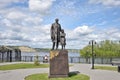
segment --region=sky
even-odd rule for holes
[[[50,48],[52,47],[52,43],[50,35],[50,30],[51,24],[55,22],[54,19],[58,18],[62,28],[65,30],[66,36],[66,48],[69,49],[81,49],[85,46],[88,45],[89,41],[93,40],[97,42],[98,43],[101,41],[106,40],[110,40],[119,41],[120,39],[120,0],[0,0],[0,45],[22,46],[28,46],[36,48]]]

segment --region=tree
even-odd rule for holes
[[[104,40],[106,41],[102,41],[98,43],[96,44],[98,45],[94,45],[94,50],[96,57],[120,57],[120,41],[118,42],[119,41],[115,42],[117,41]],[[91,46],[88,45],[81,50],[80,51],[81,56],[85,57],[88,56],[92,56],[90,55],[91,53]],[[86,54],[87,51],[89,51],[89,54]]]

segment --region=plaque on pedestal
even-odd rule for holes
[[[69,70],[68,59],[68,51],[66,50],[54,50],[50,51],[50,71],[49,78],[60,77],[68,77]]]

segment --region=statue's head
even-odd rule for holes
[[[56,17],[55,22],[57,22],[58,24],[59,19],[57,18]]]

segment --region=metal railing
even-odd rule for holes
[[[70,64],[71,63],[86,63],[90,64],[92,62],[92,58],[76,57],[69,57],[68,59]],[[119,60],[120,62],[120,58],[102,58],[99,57],[95,58],[95,64],[111,64],[111,62],[115,60]],[[33,62],[35,60],[35,56],[22,56],[21,59],[21,61],[29,62]],[[38,56],[38,58],[39,62],[43,62],[44,60],[44,56]],[[49,61],[49,56],[48,59]]]
[[[92,58],[76,57],[69,57],[68,59],[70,64],[71,63],[86,63],[90,64],[92,62]],[[111,64],[113,60],[114,61],[120,61],[120,57],[116,58],[108,58],[96,57],[95,60],[95,64]],[[14,57],[12,57],[12,62],[20,61],[29,62],[34,62],[36,56],[21,56],[21,60],[20,58],[19,60]],[[43,62],[44,61],[44,57],[46,56],[38,56],[38,60],[39,62]],[[3,59],[5,61],[3,62],[8,62],[10,61],[6,58]],[[0,57],[0,62],[2,62],[2,57],[1,59]],[[49,56],[48,58],[48,63],[49,61]]]

